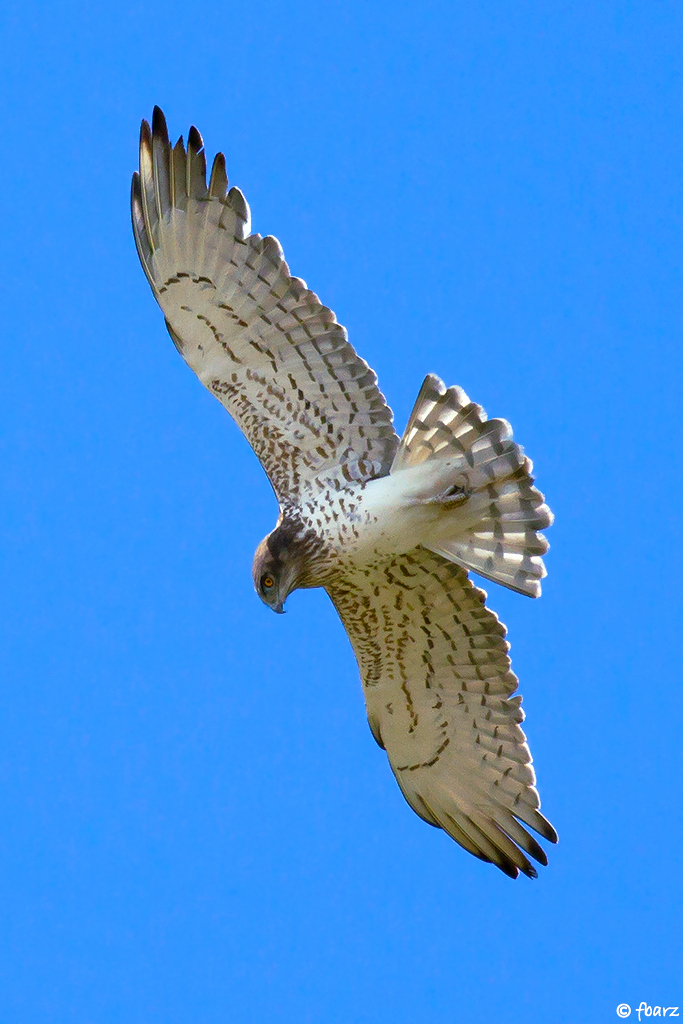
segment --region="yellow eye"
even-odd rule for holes
[[[263,588],[268,589],[272,588],[274,585],[274,579],[270,576],[265,576],[262,582]]]

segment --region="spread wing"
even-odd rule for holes
[[[517,687],[517,677],[511,672],[504,626],[484,604],[486,594],[471,583],[464,569],[422,548],[405,555],[390,558],[327,589],[352,643],[360,668],[371,730],[380,745],[384,747],[401,790],[414,810],[429,823],[442,828],[469,852],[496,865],[511,876],[536,874],[525,853],[546,865],[546,854],[522,824],[530,826],[552,843],[558,839],[553,828],[542,815],[529,751],[522,728],[521,697],[510,697]]]
[[[182,138],[171,148],[163,114],[155,107],[152,131],[146,121],[141,125],[140,172],[132,178],[132,221],[139,256],[176,346],[203,383],[231,413],[261,461],[281,502],[295,502],[308,482],[317,477],[342,476],[347,480],[363,480],[387,474],[398,444],[391,412],[377,386],[377,377],[347,341],[346,331],[302,280],[291,276],[277,239],[250,233],[249,209],[239,189],[228,187],[223,154],[216,156],[207,188],[205,155],[200,134],[192,127],[185,150]]]

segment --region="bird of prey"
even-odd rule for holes
[[[525,826],[556,843],[554,827],[542,816],[529,750],[520,724],[524,717],[502,623],[485,604],[486,594],[469,580],[468,570],[525,595],[539,596],[547,542],[540,532],[553,518],[531,476],[532,467],[504,420],[491,418],[458,387],[447,387],[432,373],[425,378],[402,438],[397,436],[376,376],[348,342],[346,330],[301,279],[291,276],[278,240],[251,232],[250,210],[240,190],[228,187],[224,156],[215,156],[208,184],[202,137],[194,127],[172,147],[162,111],[155,107],[152,126],[142,121],[139,170],[132,182],[132,220],[138,254],[175,346],[202,382],[232,415],[264,467],[280,504],[276,528],[257,546],[252,579],[261,601],[278,613],[294,588],[324,587],[342,620],[359,664],[371,732],[386,753],[403,796],[422,819],[444,830],[472,855],[496,865],[510,877],[537,875],[528,857],[546,865],[546,853]]]

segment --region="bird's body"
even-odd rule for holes
[[[536,874],[526,854],[546,864],[546,855],[521,822],[555,842],[555,831],[541,814],[529,752],[519,724],[523,718],[503,626],[484,603],[486,595],[468,580],[467,568],[528,596],[539,596],[546,542],[539,531],[553,520],[531,476],[531,465],[503,420],[492,420],[457,387],[446,388],[433,374],[426,378],[402,438],[393,430],[391,413],[367,364],[357,356],[334,316],[299,279],[291,277],[277,240],[249,234],[249,210],[238,189],[228,191],[223,157],[216,157],[207,187],[202,138],[191,128],[186,150],[181,140],[171,148],[162,113],[156,108],[152,132],[143,121],[139,174],[133,178],[133,225],[140,258],[177,348],[205,385],[233,415],[267,471],[281,507],[277,524],[256,550],[253,572],[256,592],[274,611],[281,611],[288,594],[297,587],[325,587],[343,622],[359,663],[370,725],[409,803],[426,821],[443,828],[473,855],[493,862],[509,875]]]

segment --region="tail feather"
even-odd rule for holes
[[[548,542],[538,531],[550,525],[553,517],[540,492],[533,484],[532,463],[513,440],[510,425],[502,419],[488,419],[482,407],[472,402],[460,387],[446,388],[437,376],[429,375],[423,384],[394,460],[390,473],[413,469],[427,462],[435,461],[435,491],[426,502],[441,503],[447,518],[440,521],[433,535],[422,540],[423,545],[438,554],[509,588],[532,597],[540,595],[540,580],[547,574],[541,557],[548,549]]]

